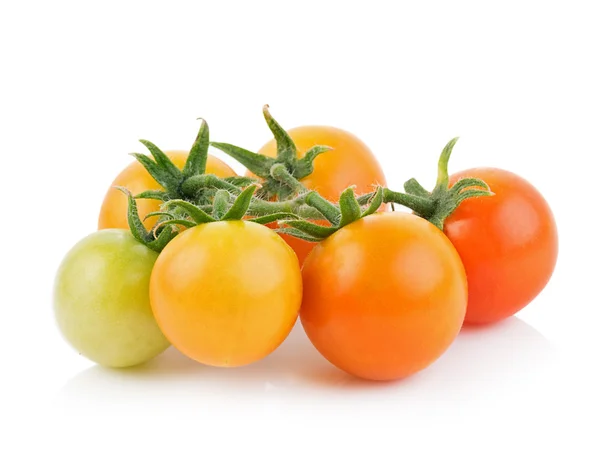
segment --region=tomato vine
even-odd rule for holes
[[[164,190],[148,190],[134,196],[127,189],[118,188],[128,196],[128,224],[135,238],[158,253],[184,228],[215,221],[246,219],[261,224],[280,223],[277,232],[312,242],[321,241],[352,222],[376,212],[385,203],[402,205],[442,230],[444,222],[465,199],[488,196],[493,194],[483,179],[465,177],[449,187],[448,163],[458,138],[454,138],[444,147],[438,162],[438,178],[435,186],[430,193],[414,178],[406,181],[403,193],[379,186],[372,192],[357,196],[352,187],[345,189],[336,203],[327,200],[316,191],[306,189],[300,180],[312,173],[314,158],[330,150],[327,146],[317,145],[310,149],[303,158],[298,159],[296,146],[284,129],[274,120],[265,105],[263,113],[277,143],[277,157],[271,158],[225,143],[210,143],[208,124],[203,120],[183,170],[178,169],[164,152],[148,140],[141,140],[152,156],[137,153],[133,155]],[[209,145],[213,145],[237,160],[261,179],[239,176],[222,178],[205,173]],[[160,217],[150,232],[145,228],[137,210],[136,199],[157,199],[162,201],[161,210],[147,215]],[[315,224],[319,221],[327,221],[327,225]]]

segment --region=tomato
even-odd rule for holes
[[[302,269],[304,290],[300,318],[307,335],[319,352],[335,366],[358,377],[374,380],[390,380],[406,377],[429,366],[449,347],[461,329],[467,304],[467,288],[465,272],[458,254],[443,232],[422,218],[408,213],[376,213],[349,224],[316,246],[306,260]]]
[[[358,195],[374,191],[374,185],[386,186],[386,180],[382,168],[368,146],[357,137],[349,132],[338,128],[327,126],[300,126],[287,131],[296,145],[299,157],[303,157],[310,148],[316,145],[328,146],[334,149],[317,157],[314,162],[314,172],[300,181],[309,189],[314,190],[330,201],[337,201],[342,191],[353,184]],[[295,251],[302,265],[306,256],[314,248],[314,243],[305,241],[282,234],[282,236]],[[264,145],[258,152],[270,157],[276,157],[276,144],[274,139]]]
[[[459,252],[467,273],[469,288],[469,299],[465,322],[475,324],[492,323],[513,315],[532,301],[543,289],[551,277],[557,260],[558,248],[557,227],[550,207],[538,190],[524,179],[508,171],[492,168],[475,168],[451,175],[451,184],[464,177],[475,177],[484,180],[490,187],[494,195],[489,197],[465,200],[445,222],[445,233]]]
[[[149,294],[150,275],[158,255],[134,239],[129,231],[121,229],[107,229],[89,235],[76,244],[63,259],[56,276],[54,290],[54,311],[58,326],[66,340],[82,355],[103,366],[116,367],[133,366],[150,360],[168,348],[169,344],[157,325],[151,310]]]
[[[102,204],[98,222],[98,229],[115,228],[128,229],[127,214],[127,197],[113,186],[122,186],[131,191],[134,195],[147,190],[158,190],[163,188],[156,182],[139,162],[135,161],[125,168],[115,179],[108,190]],[[206,173],[223,178],[237,175],[226,163],[215,157],[208,154],[206,169]],[[160,202],[152,199],[138,199],[137,206],[142,219],[149,213],[159,210]],[[178,151],[165,152],[176,166],[183,169],[188,156],[188,152]],[[150,217],[143,223],[149,231],[157,221],[157,217]]]
[[[275,232],[256,223],[245,221],[224,221],[199,225],[186,230],[171,241],[161,253],[153,271],[150,284],[151,305],[159,325],[172,344],[182,352],[196,361],[213,366],[242,366],[261,359],[276,349],[288,335],[297,319],[302,295],[301,274],[295,254]]]

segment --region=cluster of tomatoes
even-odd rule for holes
[[[449,176],[446,169],[456,138],[445,147],[438,163],[438,182],[430,193],[413,178],[404,184],[404,193],[388,189],[382,168],[369,148],[353,134],[333,127],[307,126],[284,131],[265,108],[263,113],[274,138],[256,153],[225,143],[210,143],[204,120],[190,152],[163,152],[150,142],[143,141],[151,155],[135,154],[137,160],[120,173],[109,188],[99,214],[98,231],[78,242],[63,259],[55,278],[54,308],[58,326],[68,342],[84,356],[104,366],[124,367],[145,363],[172,345],[186,355],[203,364],[228,367],[250,364],[267,356],[284,341],[299,317],[308,337],[320,353],[335,366],[358,377],[375,380],[401,379],[427,367],[447,350],[464,324],[485,324],[505,319],[525,307],[542,291],[554,271],[558,248],[557,227],[547,202],[528,181],[508,171],[492,168],[474,168]],[[245,177],[237,176],[228,165],[207,153],[211,144],[249,168]],[[412,211],[398,211],[400,204]]]

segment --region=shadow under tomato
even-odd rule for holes
[[[325,361],[308,340],[300,324],[297,323],[285,342],[269,356],[258,362],[245,366],[234,368],[220,368],[203,365],[187,357],[172,347],[151,361],[136,367],[121,369],[111,369],[95,365],[79,373],[66,383],[59,393],[59,398],[70,402],[79,399],[87,399],[90,395],[104,397],[135,397],[147,391],[162,390],[166,387],[171,390],[196,391],[208,390],[232,393],[261,393],[285,390],[303,385],[305,379],[301,374],[306,371],[329,368],[329,363]]]
[[[511,378],[518,379],[519,375],[543,367],[554,359],[557,350],[539,331],[517,317],[512,317],[492,325],[464,327],[457,338],[446,352],[429,367],[409,377],[393,381],[366,381],[345,373],[331,365],[308,368],[302,375],[308,382],[348,390],[370,390],[405,389],[409,391],[415,386],[424,389],[446,393],[450,390],[467,390],[475,385],[479,388],[488,382],[502,383]]]
[[[551,343],[530,325],[517,318],[510,318],[496,325],[476,328],[464,328],[454,343],[444,355],[428,368],[403,380],[388,382],[371,382],[354,377],[338,369],[325,360],[312,345],[298,322],[287,340],[272,354],[259,362],[239,368],[217,368],[199,364],[171,348],[149,363],[129,369],[115,370],[94,366],[83,371],[68,381],[60,391],[55,401],[62,410],[79,409],[98,411],[116,405],[133,405],[135,412],[150,408],[170,408],[174,405],[181,409],[205,409],[212,412],[237,411],[242,407],[275,409],[312,405],[316,408],[330,403],[338,410],[349,409],[348,396],[376,401],[374,405],[383,402],[427,412],[435,412],[439,404],[473,402],[479,400],[489,402],[491,392],[497,397],[511,385],[527,384],[536,373],[543,374],[543,365],[552,359],[555,352]]]

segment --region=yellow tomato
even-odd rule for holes
[[[302,298],[302,281],[297,259],[293,251],[276,233],[264,226],[249,221],[224,221],[199,225],[186,230],[170,242],[159,256],[153,270],[150,283],[150,299],[154,315],[162,331],[170,342],[185,355],[199,362],[214,366],[239,366],[248,364],[267,356],[281,344],[290,332],[297,318]]]

